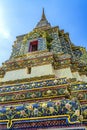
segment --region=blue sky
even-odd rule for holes
[[[16,38],[16,36],[30,32],[36,25],[39,20],[40,20],[42,12],[42,8],[44,7],[45,9],[45,13],[48,20],[51,24],[53,26],[54,26],[58,25],[60,28],[65,30],[65,32],[69,32],[71,40],[74,44],[78,46],[82,46],[87,48],[87,0],[0,0],[0,65],[1,67],[1,63],[8,59],[10,56],[12,48],[13,42]]]

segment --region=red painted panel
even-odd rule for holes
[[[30,52],[39,50],[38,49],[38,40],[37,40],[30,42],[29,51]]]

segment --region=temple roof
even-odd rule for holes
[[[40,20],[37,24],[35,28],[50,27],[51,27],[51,26],[47,19],[45,15],[44,9],[43,7],[42,15]]]

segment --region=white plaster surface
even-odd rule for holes
[[[80,75],[79,76],[79,72],[73,72],[72,74],[74,79],[75,77],[77,80],[78,81],[82,81],[82,79]]]
[[[50,75],[55,74],[53,72],[53,68],[51,64],[46,64],[48,65],[36,66],[31,68],[31,74],[27,74],[27,69],[26,68],[17,70],[14,70],[6,72],[5,76],[4,77],[2,80],[3,82],[13,80],[22,79],[26,78],[37,77],[46,75]]]
[[[87,76],[85,75],[81,75],[82,81],[87,82]]]
[[[66,68],[65,68],[53,71],[55,72],[55,76],[58,78],[63,78],[64,77],[69,78],[73,78],[72,73],[70,67]]]

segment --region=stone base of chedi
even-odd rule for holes
[[[8,130],[6,129],[13,130],[86,130],[87,126],[87,59],[87,53],[85,48],[76,46],[72,43],[69,37],[69,34],[64,32],[64,30],[60,30],[59,27],[51,27],[50,23],[47,20],[43,10],[42,16],[40,20],[37,25],[32,32],[23,35],[17,36],[12,49],[12,53],[8,61],[4,62],[0,68],[0,130]]]

